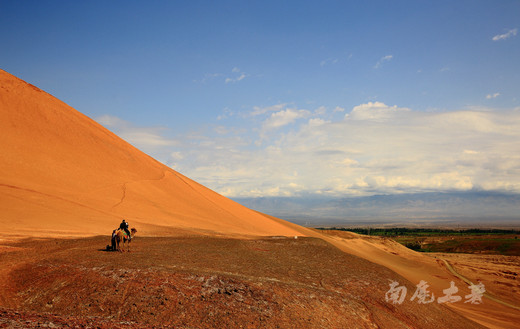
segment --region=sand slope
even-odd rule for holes
[[[273,220],[240,205],[200,185],[148,156],[127,143],[100,125],[49,94],[5,72],[0,69],[0,148],[2,152],[0,159],[0,234],[9,234],[54,236],[108,234],[125,218],[134,226],[139,228],[141,234],[159,234],[164,230],[179,229],[252,235],[293,235],[298,233],[281,222]]]
[[[449,288],[451,280],[455,283],[459,290],[458,294],[463,298],[471,292],[467,284],[449,271],[446,267],[441,257],[434,255],[430,256],[413,251],[392,240],[378,237],[366,237],[348,232],[341,232],[337,235],[326,236],[318,232],[322,238],[346,253],[363,258],[387,268],[402,276],[414,284],[418,284],[422,279],[429,284],[429,291],[437,297],[445,296],[443,290]],[[518,309],[517,299],[513,290],[508,293],[499,290],[495,290],[494,283],[489,276],[480,279],[488,291],[507,301],[512,300],[513,307],[508,307],[484,297],[482,304],[476,304],[466,303],[464,298],[461,302],[444,304],[464,316],[489,328],[517,328],[520,321],[520,313]],[[498,276],[498,268],[493,264],[487,264],[487,270]],[[412,296],[414,290],[408,290],[408,299]],[[478,278],[483,276],[477,273]],[[485,260],[480,263],[485,265]]]

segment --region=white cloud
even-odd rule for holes
[[[270,117],[264,121],[263,126],[264,129],[273,129],[281,127],[289,124],[300,118],[304,118],[308,117],[311,113],[307,110],[290,109],[286,109],[278,112],[272,113]]]
[[[393,55],[387,55],[383,57],[375,64],[374,68],[377,69],[385,62],[387,62],[393,59]]]
[[[261,115],[272,112],[276,112],[280,111],[288,105],[284,103],[282,104],[278,104],[273,106],[263,107],[256,107],[258,106],[253,107],[253,111],[251,112],[250,113],[251,116],[256,116]]]
[[[330,122],[328,121],[326,121],[320,118],[313,118],[308,121],[308,125],[311,126],[317,126],[322,125]]]
[[[184,159],[184,157],[181,152],[172,152],[171,154],[171,158],[173,159],[180,160]]]
[[[221,125],[208,127],[173,139],[166,137],[167,131],[161,127],[139,127],[114,116],[100,116],[97,120],[134,145],[196,181],[230,197],[261,196],[292,196],[313,193],[337,196],[383,194],[410,192],[466,190],[477,189],[520,192],[520,109],[506,110],[479,109],[439,112],[424,112],[379,102],[370,102],[355,106],[341,120],[331,120],[323,110],[310,111],[283,104],[254,108],[249,116],[236,117],[235,126]],[[260,138],[262,142],[254,144]]]
[[[381,102],[370,102],[354,107],[352,111],[344,117],[353,120],[363,120],[384,121],[403,113],[409,112],[410,110],[406,108],[399,108],[395,105],[391,107]]]
[[[496,92],[498,93],[490,94],[486,95],[486,99],[493,99],[498,97],[499,95],[500,97],[500,93]]]
[[[502,34],[496,35],[491,39],[494,41],[505,40],[511,37],[517,36],[516,35],[519,29],[516,28],[508,30],[506,33]]]
[[[240,76],[233,78],[226,78],[225,81],[227,83],[237,82],[242,80],[246,78],[247,76],[245,74],[241,74]]]
[[[236,114],[230,109],[226,107],[226,108],[223,109],[223,113],[217,116],[217,120],[222,120],[232,116]]]
[[[324,115],[326,112],[327,111],[325,106],[321,106],[317,108],[314,112],[315,115]]]
[[[341,121],[328,121],[312,112],[282,105],[266,108],[255,108],[256,114],[266,116],[265,121],[254,121],[259,125],[246,130],[238,131],[227,130],[227,134],[214,137],[206,136],[205,142],[186,142],[182,150],[182,159],[177,155],[171,160],[177,170],[207,186],[230,197],[247,196],[285,196],[315,193],[326,195],[368,195],[378,193],[391,193],[482,189],[520,192],[520,111],[478,111],[472,110],[445,112],[423,112],[378,102],[371,102],[355,106]],[[256,134],[269,133],[269,139],[258,145],[254,144],[255,137],[248,134],[252,131]],[[288,126],[292,129],[279,129]],[[297,121],[306,118],[305,122]]]
[[[231,77],[226,77],[225,81],[226,85],[228,83],[232,83],[240,81],[244,79],[249,76],[244,72],[242,72],[239,68],[235,67],[234,67],[231,72],[233,73],[233,76]]]

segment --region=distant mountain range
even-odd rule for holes
[[[250,208],[307,226],[330,225],[406,225],[437,226],[442,225],[451,226],[476,227],[504,225],[511,226],[520,226],[520,195],[497,192],[472,191],[468,192],[438,192],[357,197],[325,197],[321,195],[310,195],[302,197],[235,198],[236,201]]]

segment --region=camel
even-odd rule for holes
[[[128,242],[128,244],[127,251],[130,252],[130,245],[131,239],[130,241],[125,231],[121,229],[117,229],[116,232],[116,240],[117,250],[121,252],[125,252],[124,247],[126,242]],[[133,239],[137,231],[135,228],[131,228],[130,233],[132,239]]]

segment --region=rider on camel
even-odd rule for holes
[[[129,231],[129,224],[127,221],[126,223],[124,219],[123,218],[121,225],[120,223],[119,229],[123,230],[127,233],[129,241],[130,239],[131,241],[131,235]]]

